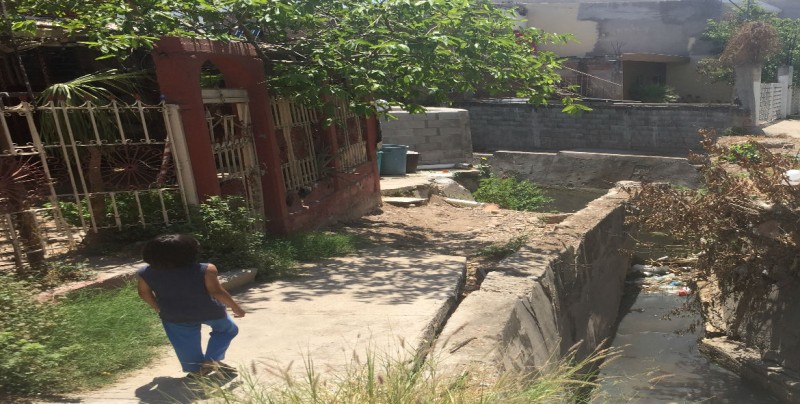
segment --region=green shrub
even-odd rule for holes
[[[123,227],[141,226],[142,219],[150,227],[157,230],[165,225],[162,210],[161,198],[157,190],[139,191],[139,202],[137,203],[135,194],[131,192],[123,192],[115,193],[113,200],[109,194],[103,198],[105,203],[103,223],[107,226],[116,226],[114,201],[116,204],[116,212]],[[90,212],[86,197],[79,203],[68,201],[59,201],[58,204],[65,221],[72,226],[78,227],[82,226],[81,217],[88,226],[91,222]],[[182,222],[186,220],[186,216],[181,197],[174,192],[162,192],[163,202],[163,207],[167,210],[170,222]],[[141,213],[138,209],[141,204]]]
[[[354,237],[330,232],[311,232],[299,234],[288,238],[266,238],[259,228],[261,221],[245,207],[244,200],[238,197],[221,198],[212,197],[200,206],[193,219],[189,231],[195,233],[201,244],[203,260],[216,263],[222,271],[235,269],[256,268],[261,279],[288,274],[298,261],[312,261],[328,257],[346,255],[356,250]]]
[[[0,397],[54,394],[86,387],[94,387],[113,380],[119,372],[139,368],[150,360],[154,348],[166,343],[158,318],[146,304],[139,299],[133,283],[119,290],[86,290],[69,296],[58,304],[38,303],[33,296],[36,290],[31,284],[5,276],[0,277],[0,338]]]
[[[728,147],[728,153],[724,155],[720,156],[720,160],[731,162],[736,162],[742,160],[756,163],[760,161],[760,154],[757,146],[753,143],[747,142],[749,143],[744,143],[734,144]]]
[[[530,181],[524,180],[520,181],[514,178],[503,178],[489,177],[491,178],[482,179],[478,188],[473,195],[476,201],[494,203],[505,209],[509,209],[525,211],[536,211],[542,209],[548,204],[552,202],[552,199],[546,196],[543,190]]]
[[[745,128],[743,127],[736,126],[732,127],[729,127],[724,130],[721,134],[723,136],[739,136],[748,135],[749,131]]]
[[[491,166],[488,162],[488,158],[486,157],[481,157],[477,169],[478,167],[479,177],[482,178],[489,178],[491,175]]]
[[[59,334],[69,335],[66,321],[52,305],[37,303],[33,293],[36,289],[29,283],[6,276],[0,276],[0,323],[0,396],[27,395],[58,390],[64,386],[62,371],[73,372],[69,359],[79,344],[66,344],[54,342],[54,335]]]
[[[278,238],[266,240],[254,253],[254,268],[257,268],[258,278],[262,280],[274,278],[287,275],[291,275],[297,263],[296,257],[297,253],[296,249],[289,240]]]
[[[192,224],[188,229],[194,233],[201,245],[203,259],[219,265],[222,270],[237,269],[260,266],[257,253],[262,246],[264,240],[263,233],[259,228],[262,221],[247,209],[244,199],[240,197],[222,197],[214,196],[202,203],[193,215]]]

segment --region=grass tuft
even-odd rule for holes
[[[482,248],[478,250],[477,255],[480,256],[496,260],[504,259],[517,251],[528,242],[528,237],[524,235],[515,237],[504,243],[496,243]]]
[[[352,363],[339,373],[323,375],[317,372],[311,359],[305,358],[305,373],[300,375],[294,374],[287,369],[269,369],[272,378],[279,377],[281,381],[265,383],[255,369],[240,371],[241,385],[233,390],[221,389],[212,384],[204,386],[204,396],[213,402],[260,404],[348,403],[357,404],[378,403],[395,404],[430,403],[480,403],[515,404],[590,401],[591,389],[597,386],[595,380],[597,365],[609,356],[609,351],[601,351],[581,361],[574,361],[574,356],[570,355],[535,374],[528,374],[509,372],[498,374],[492,370],[474,368],[455,373],[449,373],[435,360],[422,361],[412,355],[379,355],[369,351],[363,360],[356,354]]]
[[[290,241],[296,250],[296,259],[303,261],[314,261],[326,258],[351,254],[356,251],[355,244],[355,236],[330,232],[313,231],[297,235],[290,238]]]
[[[523,211],[540,211],[553,201],[547,196],[544,191],[532,182],[527,180],[518,180],[512,177],[508,178],[489,177],[480,180],[479,187],[473,195],[476,201],[498,204],[501,208]]]

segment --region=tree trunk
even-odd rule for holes
[[[101,171],[102,153],[100,146],[92,146],[87,148],[89,155],[88,170],[87,174],[89,186],[89,191],[93,194],[90,196],[91,210],[91,214],[98,228],[99,227],[104,227],[107,222],[105,212],[106,196],[101,193],[105,190]]]
[[[26,209],[24,201],[27,195],[26,189],[20,184],[13,184],[11,189],[14,196],[10,198],[13,225],[18,233],[22,248],[26,256],[27,261],[29,268],[41,268],[44,264],[45,252],[42,246],[42,239],[39,231],[34,213]],[[24,276],[29,272],[27,267],[22,262],[17,259],[17,273]]]

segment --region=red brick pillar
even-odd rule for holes
[[[207,125],[200,84],[200,78],[201,68],[205,60],[184,51],[180,38],[165,38],[157,42],[152,54],[156,67],[156,72],[160,90],[167,103],[179,105],[181,119],[184,130],[194,178],[198,195],[201,201],[211,196],[220,195],[220,189],[212,149],[212,145]]]
[[[221,60],[215,63],[223,74],[227,86],[234,88],[243,88],[247,90],[254,139],[257,155],[262,171],[261,181],[262,185],[262,198],[267,219],[267,226],[270,231],[281,234],[286,234],[289,230],[287,226],[288,209],[285,202],[286,197],[276,132],[270,105],[270,99],[265,82],[264,70],[262,61],[256,57],[238,58],[234,61]]]
[[[374,174],[375,179],[374,181],[376,189],[380,189],[380,182],[379,169],[377,166],[377,126],[378,124],[376,115],[373,113],[367,120],[366,130],[367,134],[366,140],[367,146],[368,160],[372,162],[371,166],[374,171],[369,174]]]

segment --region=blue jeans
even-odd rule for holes
[[[204,362],[211,361],[219,361],[225,358],[225,353],[234,337],[238,334],[238,328],[229,315],[220,319],[197,322],[181,323],[175,323],[161,320],[168,338],[172,344],[184,372],[193,372],[199,370]],[[210,326],[211,330],[205,354],[203,353],[201,343],[201,324]]]

